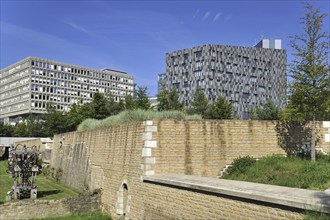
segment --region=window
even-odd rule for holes
[[[202,75],[202,71],[194,71],[194,75],[197,77],[203,76]]]
[[[249,112],[243,112],[242,118],[244,119],[242,120],[246,120],[249,119]]]
[[[226,75],[229,79],[232,79],[233,77],[233,73],[228,71],[227,70]]]
[[[173,83],[173,87],[178,89],[180,87],[180,83]]]
[[[174,57],[173,55],[171,58],[171,63],[174,64],[176,59],[175,55]]]
[[[202,51],[196,51],[195,54],[195,58],[199,58],[202,57]]]
[[[250,93],[243,93],[242,98],[244,99],[248,99],[250,95]]]

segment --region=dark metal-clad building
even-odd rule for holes
[[[235,114],[242,119],[249,119],[249,111],[253,108],[262,106],[268,99],[273,100],[281,109],[284,108],[285,102],[286,72],[286,50],[281,49],[281,44],[280,40],[267,41],[263,40],[254,47],[230,46],[208,44],[206,45],[175,51],[166,54],[166,74],[161,76],[162,81],[165,85],[166,89],[175,88],[180,92],[180,98],[188,108],[194,92],[198,86],[203,90],[210,103],[213,103],[219,96],[223,96],[232,103]]]

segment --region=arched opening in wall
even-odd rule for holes
[[[123,184],[123,214],[125,217],[127,213],[128,199],[128,189],[126,184]]]
[[[125,220],[126,219],[129,219],[129,199],[128,185],[126,181],[124,181],[121,185],[117,194],[118,195],[117,206],[117,214],[123,216]]]

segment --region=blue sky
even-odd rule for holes
[[[301,1],[266,1],[235,1],[176,1],[172,0],[164,1],[86,1],[77,0],[35,1],[0,0],[1,4],[0,37],[0,63],[1,69],[28,56],[34,56],[99,69],[106,67],[125,71],[133,75],[138,86],[147,86],[151,97],[157,93],[157,74],[165,71],[165,53],[208,43],[228,45],[252,46],[262,38],[277,38],[282,39],[282,48],[287,49],[289,62],[291,58],[288,36],[301,33],[302,28],[299,24],[299,19],[304,15]],[[321,8],[322,12],[329,13],[329,1],[309,1],[314,5]],[[325,29],[329,32],[329,23],[328,18],[325,23]]]

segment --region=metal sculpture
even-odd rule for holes
[[[18,145],[14,148],[12,145],[9,150],[8,167],[8,172],[11,177],[14,178],[14,184],[11,189],[8,193],[6,200],[11,200],[12,196],[15,199],[19,199],[23,197],[28,197],[29,194],[31,198],[37,198],[37,192],[36,177],[41,171],[41,162],[39,161],[39,157],[40,153],[39,149],[35,146],[29,149],[24,145]]]

